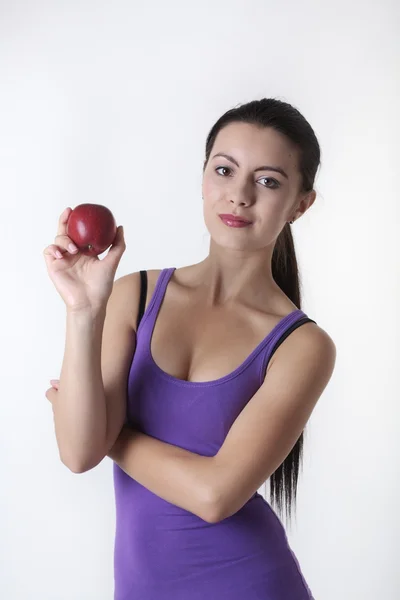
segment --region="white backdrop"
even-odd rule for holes
[[[4,0],[0,2],[0,162],[1,248],[0,581],[0,597],[6,600],[111,600],[113,593],[113,551],[115,520],[111,459],[107,458],[95,469],[82,475],[73,474],[59,461],[50,406],[44,395],[50,379],[59,377],[64,348],[65,306],[47,275],[42,251],[54,238],[59,215],[65,207],[91,201],[109,206],[124,229],[127,246],[116,277],[136,270],[188,265],[202,260],[208,252],[209,236],[202,216],[201,175],[206,135],[220,114],[240,103],[270,95],[294,104],[312,124],[322,148],[322,165],[316,184],[318,195],[315,204],[293,227],[303,285],[303,310],[331,335],[337,347],[336,369],[306,428],[304,468],[299,481],[297,520],[287,534],[316,600],[394,600],[399,598],[399,389],[398,366],[400,360],[398,223],[399,107],[399,4],[394,0],[277,3],[263,0],[129,2]]]

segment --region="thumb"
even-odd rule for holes
[[[118,226],[115,238],[112,245],[109,250],[107,254],[103,260],[108,264],[116,268],[126,248],[126,245],[124,235],[123,226]]]

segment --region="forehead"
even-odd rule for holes
[[[211,157],[218,152],[224,152],[233,156],[239,163],[242,166],[256,167],[263,164],[267,164],[281,166],[289,174],[298,171],[299,155],[298,150],[294,144],[283,134],[270,127],[260,127],[246,123],[235,123],[227,124],[218,134],[211,152]]]

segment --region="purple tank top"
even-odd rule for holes
[[[116,532],[114,554],[115,600],[314,600],[301,570],[297,558],[291,549],[282,523],[268,502],[257,491],[237,513],[217,523],[210,524],[196,515],[162,499],[130,477],[115,462],[113,466],[116,507]],[[153,360],[150,349],[151,335],[170,279],[175,267],[161,270],[153,295],[137,330],[136,348],[129,373],[127,419],[128,424],[155,438],[202,455],[213,456],[217,453],[235,419],[263,382],[267,365],[273,350],[299,320],[310,321],[304,311],[296,310],[283,318],[237,369],[220,379],[204,382],[188,382],[166,374]]]

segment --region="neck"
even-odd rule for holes
[[[265,298],[272,300],[282,293],[272,276],[271,265],[271,259],[264,254],[263,257],[257,256],[253,253],[247,256],[226,252],[222,254],[216,255],[211,254],[203,261],[196,265],[196,280],[200,282],[203,290],[205,304],[209,306],[245,304],[251,306],[258,305],[265,306]]]

